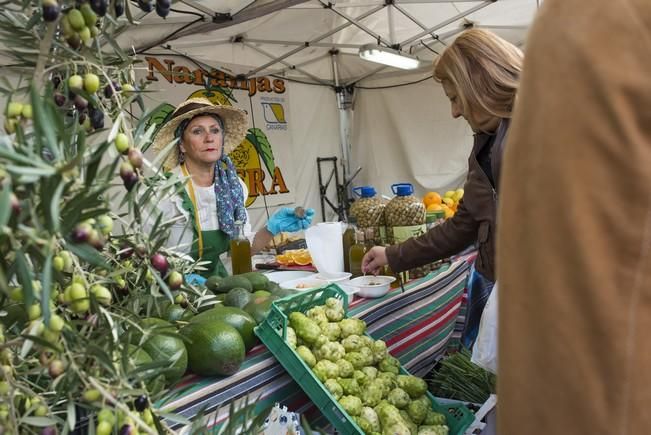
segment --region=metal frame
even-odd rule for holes
[[[452,3],[471,2],[475,2],[475,3],[480,1],[482,0],[394,0],[394,3],[405,4],[418,4],[441,3]],[[498,0],[494,0],[492,1],[496,1]]]
[[[302,69],[297,65],[291,64],[282,60],[279,62],[286,66],[290,69],[298,71],[305,75],[313,80],[322,84],[328,85],[332,84]],[[254,45],[246,40],[243,40],[239,42],[249,48],[271,59],[275,59],[275,56]]]
[[[199,11],[210,17],[216,16],[217,12],[193,0],[179,0],[179,2],[185,4],[190,7]]]
[[[404,46],[423,37],[431,33],[473,13],[489,5],[493,4],[496,0],[485,0],[480,4],[466,10],[448,19],[443,21],[436,25],[427,29],[420,33],[409,38],[401,43],[400,46]]]
[[[317,167],[322,217],[323,221],[327,222],[325,204],[327,203],[337,215],[340,221],[345,221],[348,199],[344,192],[344,188],[342,184],[340,184],[337,163],[337,157],[317,157]],[[327,196],[327,191],[334,176],[335,182],[335,186],[337,198],[337,205],[333,204],[331,200]],[[324,183],[321,165],[328,162],[332,162],[333,166],[326,182]]]
[[[330,43],[321,41],[350,26],[355,26],[379,43],[388,47],[404,48],[424,37],[433,37],[436,43],[445,38],[435,32],[497,1],[496,0],[386,0],[374,6],[370,3],[364,5],[371,8],[355,17],[341,10],[349,6],[361,6],[357,4],[324,0],[311,0],[309,4],[296,0],[294,7],[316,6],[329,11],[346,21],[327,32],[307,41],[268,40],[257,38],[250,39],[243,35],[227,40],[210,40],[192,43],[188,42],[181,42],[174,44],[174,48],[211,46],[237,42],[271,59],[246,73],[245,77],[253,77],[262,72],[269,74],[268,68],[278,63],[284,66],[273,71],[274,74],[283,74],[289,71],[295,71],[318,84],[332,85],[333,81],[318,76],[305,70],[302,66],[318,61],[326,57],[327,53],[322,54],[301,63],[293,63],[285,60],[309,47],[326,48],[330,50],[358,50],[363,44]],[[426,25],[406,9],[404,5],[415,4],[458,3],[457,2],[479,3],[431,27]],[[422,29],[418,34],[399,42],[395,41],[395,10]],[[361,22],[388,6],[387,17],[389,23],[388,38],[377,33]],[[270,53],[256,44],[295,46],[292,49],[278,56]],[[357,77],[348,80],[343,86],[347,86],[367,78],[387,68],[383,66]],[[216,13],[202,5],[196,0],[178,0],[209,15]],[[246,11],[255,4],[255,0],[243,0],[235,13]],[[478,27],[498,29],[521,29],[527,26],[493,26],[487,25]],[[422,52],[423,47],[410,46],[410,54]],[[351,53],[342,52],[341,55],[347,55]],[[459,33],[462,29],[451,33]]]
[[[401,42],[398,46],[402,47],[423,37],[424,36],[429,35],[439,29],[448,25],[489,5],[494,3],[494,0],[485,0],[479,5],[475,6],[431,27],[426,29],[422,32]],[[367,78],[389,67],[386,66],[382,66],[351,80],[346,83],[346,85],[350,85]],[[412,54],[422,51],[423,47],[415,49]],[[454,31],[455,34],[465,30],[462,28]],[[437,41],[441,39],[441,35],[438,35]]]
[[[296,48],[261,66],[250,71],[246,76],[248,77],[255,76],[259,72],[301,51],[308,47],[313,43],[318,42],[352,25],[352,22],[347,22],[326,33],[319,36],[310,41],[306,42],[304,46]],[[384,8],[387,5],[382,5],[368,11],[356,18],[356,20],[360,20],[371,15]]]
[[[372,37],[379,43],[383,43],[388,46],[391,46],[391,42],[387,40],[380,35],[370,29],[366,26],[359,22],[362,18],[352,18],[347,14],[337,8],[329,2],[324,0],[319,0],[326,8],[332,11]]]
[[[274,70],[266,72],[267,75],[276,75],[285,74],[289,70],[295,70],[299,67],[303,67],[310,64],[317,62],[326,58],[330,58],[331,56],[330,52],[326,52],[313,58],[297,64],[294,64],[290,67]],[[325,80],[325,82],[323,78],[319,78],[321,84],[326,84],[329,86],[334,86],[334,81],[329,80]],[[339,54],[345,54],[344,52]]]
[[[322,43],[318,42],[314,43],[310,43],[309,41],[297,41],[275,40],[270,40],[250,38],[245,38],[246,42],[265,44],[273,45],[296,46],[304,46],[308,43],[310,47],[337,48],[347,48],[358,49],[364,44],[329,43]]]

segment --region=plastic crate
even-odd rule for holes
[[[346,293],[334,283],[326,287],[303,292],[273,302],[270,312],[265,321],[255,328],[255,333],[312,401],[340,434],[365,434],[351,418],[306,364],[286,342],[286,334],[288,323],[288,314],[295,311],[305,312],[313,306],[324,305],[326,300],[331,297],[342,300],[345,312],[348,313],[348,298]],[[427,395],[431,399],[433,411],[445,414],[450,435],[463,435],[475,419],[473,414],[465,405],[459,404],[441,405],[428,391]],[[409,374],[405,369],[400,367],[401,374]]]

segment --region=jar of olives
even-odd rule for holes
[[[426,211],[424,203],[413,195],[413,186],[409,183],[399,183],[391,186],[393,192],[396,196],[388,202],[384,210],[387,236],[389,244],[397,244],[405,241],[413,237],[418,237],[426,232]],[[401,276],[404,282],[410,279],[423,276],[430,271],[418,268],[407,272],[402,272]]]
[[[396,195],[385,207],[384,211],[388,240],[390,244],[394,244],[403,242],[412,237],[416,237],[425,233],[426,213],[425,205],[417,198],[413,194],[413,186],[409,183],[401,183],[392,185],[392,191]]]
[[[384,211],[386,203],[380,198],[376,196],[376,190],[371,186],[361,186],[353,189],[353,192],[360,197],[350,207],[350,215],[356,220],[358,228],[365,232],[368,229],[372,230],[373,239],[366,241],[377,244],[381,244],[386,238]]]

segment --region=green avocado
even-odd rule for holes
[[[227,293],[231,290],[235,288],[243,288],[250,292],[254,289],[250,281],[246,278],[242,276],[230,276],[224,278],[220,280],[218,287],[211,291],[218,293]]]

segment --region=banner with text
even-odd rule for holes
[[[177,104],[189,98],[204,97],[216,104],[231,105],[246,110],[249,116],[249,127],[246,138],[230,155],[239,175],[247,185],[249,194],[245,205],[250,208],[264,207],[265,199],[268,206],[294,203],[295,176],[291,142],[289,114],[289,94],[288,83],[284,80],[272,77],[240,78],[215,69],[209,71],[194,64],[181,56],[145,56],[146,66],[145,77],[139,77],[149,82],[148,89],[160,91],[147,94],[154,100],[166,103],[150,118],[152,123],[163,124],[171,115]]]

